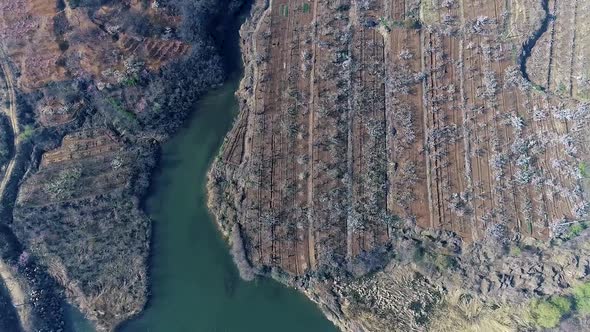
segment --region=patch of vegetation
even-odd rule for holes
[[[238,269],[240,276],[243,280],[250,281],[254,280],[256,276],[256,272],[247,257],[247,254],[244,245],[242,234],[240,228],[238,224],[234,225],[230,235],[231,254],[234,261]]]
[[[380,17],[379,21],[380,25],[388,31],[390,31],[395,28],[414,29],[416,30],[421,29],[421,23],[418,19],[412,18],[407,18],[403,20],[395,20],[383,17]]]
[[[72,193],[76,186],[82,175],[82,168],[74,168],[72,169],[68,169],[61,172],[53,180],[46,184],[45,191],[50,194],[53,198],[58,199],[63,199],[69,197]]]
[[[582,315],[586,315],[590,314],[590,282],[585,283],[574,287],[572,293],[574,300],[576,310]]]
[[[457,291],[444,296],[443,304],[432,313],[432,318],[429,324],[430,330],[444,332],[461,332],[490,331],[505,332],[521,330],[520,328],[527,326],[527,322],[530,318],[526,309],[520,306],[511,306],[506,304],[493,302],[489,303],[483,301],[477,296]]]
[[[385,28],[387,31],[391,31],[393,27],[393,25],[392,21],[387,18],[383,17],[380,17],[379,19],[379,23],[381,27]]]
[[[580,222],[572,224],[571,224],[568,230],[560,237],[563,239],[567,241],[572,239],[580,235],[584,230],[588,228],[588,224],[585,222]]]
[[[436,254],[438,255],[434,255],[434,263],[437,269],[442,272],[447,270],[449,269],[453,269],[457,266],[457,262],[453,256],[441,254]]]
[[[580,162],[580,163],[578,167],[580,174],[583,178],[588,178],[589,176],[587,164],[584,162]]]
[[[426,1],[421,1],[420,4],[420,13],[419,13],[421,21],[429,25],[438,23],[439,19],[439,16],[437,10],[434,5],[432,1],[428,0]]]
[[[566,86],[563,82],[560,82],[558,85],[557,91],[559,94],[566,95],[568,92],[568,90]]]
[[[564,316],[570,314],[572,307],[570,299],[562,296],[549,298],[548,300],[537,300],[532,302],[531,307],[531,312],[534,323],[538,326],[545,328],[551,328],[556,327]]]
[[[117,113],[121,115],[127,119],[132,121],[136,121],[136,118],[134,113],[128,110],[124,107],[123,106],[120,100],[111,97],[111,98],[108,99],[109,104],[117,111]]]
[[[520,247],[516,246],[511,246],[510,249],[510,256],[520,256],[522,252],[522,249]]]
[[[289,8],[287,4],[281,4],[279,8],[279,12],[281,16],[288,17],[289,13]]]
[[[425,251],[423,247],[416,247],[413,252],[413,261],[418,263],[424,261],[425,255]]]
[[[28,141],[29,140],[34,136],[35,132],[35,130],[32,125],[25,125],[23,129],[19,135],[20,140],[24,141]]]
[[[533,301],[530,306],[530,311],[533,323],[539,327],[548,328],[555,328],[565,318],[577,314],[585,316],[590,314],[590,282],[586,282],[573,287],[570,294],[559,296],[553,296],[547,299]]]
[[[0,167],[8,162],[12,153],[12,137],[10,125],[7,118],[4,116],[0,116]]]
[[[431,271],[446,272],[444,271],[455,269],[458,264],[456,259],[454,256],[435,252],[432,252],[421,246],[417,246],[414,250],[412,254],[412,260],[417,264]]]
[[[304,3],[302,7],[303,13],[309,13],[311,8],[310,4],[308,3]]]
[[[44,265],[53,265],[68,274],[76,283],[80,290],[92,305],[92,309],[123,317],[129,313],[129,308],[138,309],[144,305],[146,273],[143,263],[147,256],[147,244],[150,225],[134,204],[120,192],[111,193],[66,203],[59,203],[42,207],[19,207],[15,212],[14,232],[30,251],[32,257],[38,257]],[[99,301],[98,295],[110,298],[109,301]],[[121,319],[108,316],[103,319]],[[42,331],[59,331],[55,329]]]
[[[570,298],[563,296],[555,296],[551,298],[550,298],[549,302],[553,305],[558,308],[560,312],[564,315],[569,314],[572,309],[572,303]]]
[[[542,86],[538,84],[532,84],[533,91],[534,90],[540,92],[544,92],[545,90],[546,89]]]
[[[135,76],[131,76],[124,79],[122,83],[123,83],[123,85],[130,87],[135,86],[139,83],[139,79],[136,74]]]

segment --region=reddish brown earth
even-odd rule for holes
[[[297,275],[314,269],[325,254],[353,259],[360,252],[376,248],[388,241],[387,227],[378,220],[386,215],[394,215],[424,229],[442,229],[454,232],[467,244],[482,238],[497,225],[506,226],[512,236],[546,239],[552,237],[552,228],[564,220],[577,220],[583,217],[578,210],[584,202],[583,193],[575,191],[581,152],[568,154],[567,140],[582,150],[579,134],[570,130],[587,112],[575,101],[537,92],[519,77],[512,51],[516,46],[502,35],[511,26],[500,15],[507,10],[503,1],[491,2],[467,1],[436,10],[435,22],[448,22],[417,29],[403,28],[404,21],[416,20],[417,5],[374,1],[368,10],[359,8],[337,9],[338,5],[304,1],[284,2],[274,2],[250,33],[257,50],[251,63],[254,73],[240,93],[247,101],[220,160],[229,170],[247,168],[238,219],[253,248],[251,260],[254,264],[277,266]],[[383,17],[389,18],[392,28],[366,27],[367,22],[377,22]],[[570,107],[573,119],[561,119],[556,109]],[[489,16],[481,16],[482,7]]]
[[[150,69],[155,70],[168,61],[186,54],[191,47],[180,41],[146,38],[122,33],[118,41],[113,40],[110,35],[120,33],[120,5],[104,6],[92,17],[88,16],[85,8],[71,8],[66,0],[66,9],[57,11],[57,0],[7,0],[0,6],[0,36],[4,36],[2,43],[11,59],[21,73],[18,84],[26,93],[42,87],[49,82],[58,82],[89,74],[97,78],[108,79],[100,76],[106,69],[115,70],[124,70],[123,60],[133,56],[145,61]],[[142,9],[137,1],[131,1],[130,7],[141,14],[150,16],[152,20],[165,22],[174,27],[178,26],[179,19],[155,12],[153,9]],[[113,53],[118,53],[118,57],[112,58]]]
[[[456,259],[463,276],[421,270],[432,288],[425,303],[435,303],[449,293],[435,291],[462,278],[476,293],[505,292],[498,276],[507,264],[529,264],[531,257],[524,255],[521,263],[502,258],[498,248],[533,244],[551,252],[546,243],[559,239],[565,226],[586,220],[588,204],[584,181],[587,160],[588,106],[575,97],[582,92],[572,76],[586,46],[582,40],[572,55],[570,47],[554,45],[558,52],[566,52],[573,65],[557,61],[536,46],[529,63],[549,62],[549,68],[560,67],[556,72],[570,72],[567,93],[553,94],[552,82],[546,92],[535,85],[541,72],[529,64],[532,83],[525,79],[518,62],[523,43],[540,27],[544,12],[536,1],[413,1],[332,1],[276,0],[267,8],[258,0],[252,18],[242,29],[246,75],[238,94],[242,110],[210,175],[210,205],[223,231],[241,231],[247,257],[254,269],[302,287],[312,298],[324,304],[324,311],[348,330],[373,330],[384,316],[374,321],[375,308],[341,314],[340,310],[355,302],[343,290],[358,285],[354,278],[385,267],[390,255],[396,256],[383,279],[417,269],[416,262],[394,270],[401,258],[426,252],[440,271],[450,267],[443,262]],[[568,24],[558,17],[536,45],[542,45],[556,27],[569,37],[559,37],[561,43],[585,26]],[[474,274],[484,252],[495,252],[480,276]],[[556,7],[576,14],[577,8],[561,2]],[[527,296],[520,294],[512,302],[521,303]],[[419,328],[407,322],[397,328]],[[370,277],[370,286],[383,276]],[[582,273],[567,282],[585,278]],[[366,292],[359,296],[370,302]],[[403,307],[404,299],[393,306]]]

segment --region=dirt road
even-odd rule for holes
[[[19,130],[16,105],[16,96],[12,73],[5,53],[2,47],[0,47],[0,68],[3,72],[8,90],[9,100],[9,107],[2,110],[9,117],[15,139],[14,143],[15,149],[19,142]],[[13,158],[8,164],[5,175],[0,183],[0,199],[4,196],[4,192],[15,166],[15,159]]]
[[[21,286],[15,278],[9,266],[0,259],[0,277],[3,281],[9,293],[11,300],[17,311],[21,325],[24,331],[30,330],[29,318],[30,316],[29,310],[26,304],[26,295],[24,291]]]
[[[30,330],[29,318],[30,316],[28,307],[26,304],[26,294],[17,280],[14,276],[10,268],[5,262],[0,259],[0,276],[9,293],[11,300],[17,311],[21,325],[24,331]],[[17,147],[19,143],[19,133],[16,102],[16,94],[13,80],[13,76],[5,53],[2,47],[0,47],[0,69],[2,70],[8,91],[9,101],[9,106],[1,110],[9,117],[14,136],[14,146]],[[15,164],[15,158],[12,158],[7,167],[5,174],[0,183],[0,200],[4,197],[5,190],[9,180],[14,170]]]

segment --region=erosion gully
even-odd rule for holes
[[[261,279],[251,282],[242,282],[229,254],[229,249],[217,229],[206,208],[206,173],[238,111],[238,104],[234,94],[239,85],[242,74],[238,29],[247,15],[243,13],[230,24],[224,24],[223,52],[231,73],[229,78],[224,85],[208,94],[196,105],[196,110],[183,129],[162,148],[160,171],[155,175],[152,193],[146,203],[148,212],[154,220],[151,260],[150,264],[151,294],[147,307],[141,315],[120,327],[120,332],[277,332],[332,332],[337,330],[322,314],[316,306],[301,294],[271,280]],[[83,320],[78,312],[69,307],[70,324],[76,332],[93,331],[88,323]]]
[[[549,27],[549,23],[553,18],[549,10],[549,0],[542,0],[541,3],[545,16],[543,19],[541,26],[537,29],[523,45],[523,49],[519,57],[518,61],[520,66],[520,70],[523,76],[526,80],[530,82],[530,78],[527,71],[527,62],[531,55],[533,50],[536,45],[538,41],[547,31]]]

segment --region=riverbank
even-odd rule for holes
[[[344,4],[322,1],[269,2],[257,1],[252,19],[242,31],[245,76],[239,89],[240,113],[209,175],[209,206],[222,232],[230,239],[243,275],[250,277],[253,272],[293,286],[320,305],[322,311],[344,331],[377,331],[452,330],[460,326],[475,330],[498,323],[513,331],[534,323],[515,317],[527,312],[532,293],[540,300],[563,291],[561,281],[582,270],[567,263],[550,262],[550,257],[560,252],[545,245],[554,236],[558,218],[578,218],[578,213],[565,206],[586,206],[576,184],[577,170],[571,156],[584,146],[566,135],[572,111],[556,116],[553,101],[526,82],[526,59],[547,27],[547,17],[537,13],[538,0],[517,1],[501,10],[501,2],[448,4],[422,3],[413,8],[354,2]],[[533,205],[532,187],[556,181],[571,194],[550,199],[546,205]],[[537,161],[555,157],[553,149],[570,162],[569,179],[551,177],[552,167]],[[556,140],[543,141],[552,151],[521,146],[523,141],[537,142],[537,137],[567,137],[567,142]],[[467,297],[477,311],[476,319],[456,307]],[[499,211],[494,205],[504,206],[508,191],[515,204]],[[544,274],[558,265],[559,279]],[[429,23],[418,19],[425,11],[432,15]],[[491,303],[502,310],[486,312]],[[553,130],[540,126],[543,120]]]
[[[229,243],[235,265],[240,271],[240,275],[251,278],[253,273],[264,279],[272,279],[300,293],[320,309],[325,318],[335,326],[329,326],[330,330],[338,328],[343,331],[350,329],[350,322],[346,320],[329,288],[321,282],[298,280],[279,270],[263,270],[253,266],[247,255],[248,250],[240,240],[236,246],[236,239],[242,239],[239,223],[234,223],[240,212],[234,209],[232,204],[228,204],[219,198],[227,194],[231,197],[241,195],[235,192],[223,193],[229,186],[219,180],[225,177],[239,181],[245,182],[248,175],[244,174],[236,174],[241,170],[232,171],[224,165],[228,163],[235,165],[246,162],[253,158],[247,144],[241,147],[240,135],[248,135],[241,140],[250,140],[251,130],[245,128],[253,116],[252,112],[258,108],[260,102],[254,93],[258,90],[259,76],[261,72],[265,72],[269,68],[260,68],[260,60],[269,55],[262,53],[257,42],[257,36],[264,33],[263,29],[267,29],[271,11],[270,5],[265,1],[254,1],[251,15],[242,26],[240,30],[240,44],[242,60],[244,64],[244,74],[236,94],[239,105],[237,116],[230,130],[225,137],[224,142],[208,173],[207,186],[207,206],[213,217],[219,230]]]
[[[227,245],[217,230],[206,206],[206,174],[238,112],[238,101],[235,95],[242,78],[238,30],[242,22],[237,20],[224,24],[226,35],[215,37],[222,43],[221,52],[227,61],[226,68],[230,68],[229,79],[220,87],[206,94],[195,106],[195,110],[181,130],[163,146],[158,170],[154,175],[152,193],[148,198],[145,205],[153,221],[152,244],[150,263],[150,297],[144,311],[134,319],[123,324],[119,330],[123,332],[147,331],[225,331],[234,332],[249,331],[272,332],[278,329],[289,332],[310,331],[330,331],[335,330],[317,308],[302,295],[269,279],[260,279],[254,282],[242,282],[231,259]]]

